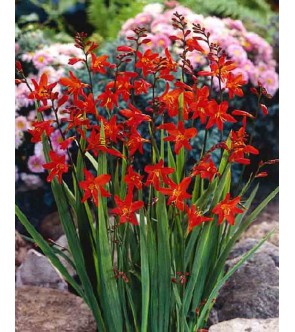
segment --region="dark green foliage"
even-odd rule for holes
[[[205,0],[207,1],[199,0],[180,0],[181,4],[188,7],[197,13],[206,16],[213,15],[221,17],[230,17],[234,19],[238,19],[242,20],[247,29],[258,33],[264,37],[268,40],[270,39],[266,25],[268,24],[273,13],[269,4],[264,0]]]
[[[123,23],[128,19],[140,13],[145,5],[151,2],[150,0],[134,0],[136,1],[122,0],[107,1],[101,0],[90,0],[87,10],[89,22],[94,26],[96,32],[100,35],[105,39],[114,39],[117,35],[120,30]]]

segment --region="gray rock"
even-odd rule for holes
[[[27,253],[27,257],[21,265],[17,270],[16,275],[16,287],[21,287],[25,285],[28,285],[44,287],[54,288],[62,290],[67,290],[68,288],[67,284],[62,277],[58,271],[50,262],[48,258],[31,248]]]
[[[231,320],[222,322],[212,326],[209,328],[209,332],[279,332],[279,318],[261,319],[247,319],[237,318]]]
[[[95,321],[90,310],[81,298],[67,292],[59,290],[28,286],[16,289],[15,296],[15,331],[18,332],[97,332]]]
[[[67,240],[66,235],[62,235],[55,243],[57,244],[53,245],[60,250],[67,256],[73,261],[71,253],[69,251],[68,241]],[[76,274],[76,272],[72,265],[66,259],[60,255],[58,255],[59,258],[62,264],[64,265],[71,276],[75,276]]]
[[[267,242],[258,252],[235,272],[222,288],[215,304],[215,308],[218,313],[218,318],[219,322],[237,318],[258,318],[262,319],[279,317],[279,270],[277,266],[278,254],[278,248]],[[229,269],[240,260],[240,255],[250,249],[257,241],[252,239],[248,239],[237,244],[231,254],[231,258],[227,263],[226,268]]]
[[[31,247],[31,244],[27,243],[17,231],[15,231],[15,268],[16,268],[22,264],[22,263],[25,259],[28,251]]]
[[[254,247],[256,245],[259,243],[260,237],[258,240],[253,238],[248,238],[238,242],[234,247],[231,252],[228,259],[230,260],[238,257],[244,254]],[[258,250],[256,254],[254,256],[258,253],[264,253],[272,258],[275,263],[276,266],[279,266],[279,251],[278,247],[268,242],[265,242]]]
[[[260,239],[262,238],[268,233],[274,229],[275,229],[273,235],[269,238],[268,242],[269,242],[277,246],[279,246],[279,222],[276,220],[269,220],[267,221],[263,221],[257,224],[254,224],[249,227],[246,232],[244,232],[241,239],[252,238],[256,239]]]
[[[58,212],[53,212],[45,216],[41,222],[40,229],[39,228],[40,233],[46,240],[49,239],[56,241],[63,234],[64,234],[60,219]]]

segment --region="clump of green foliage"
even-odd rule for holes
[[[136,15],[141,12],[144,6],[148,4],[157,1],[145,0],[135,0],[131,2],[128,0],[116,0],[112,1],[98,0],[90,0],[87,8],[87,12],[89,21],[94,27],[97,33],[101,35],[105,39],[112,39],[116,38],[118,33],[120,30],[123,23],[128,19]]]
[[[230,17],[234,19],[238,19],[242,20],[246,28],[249,30],[257,32],[269,41],[270,37],[271,37],[268,33],[268,25],[271,19],[274,14],[269,3],[265,0],[207,0],[205,1],[201,0],[179,0],[180,3],[188,7],[197,13],[206,16],[210,16],[215,15],[221,17]]]

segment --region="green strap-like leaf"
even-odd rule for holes
[[[226,273],[224,277],[219,280],[211,292],[204,306],[201,311],[197,324],[192,331],[195,331],[202,327],[204,323],[204,319],[210,306],[211,305],[213,300],[217,297],[219,291],[224,284],[243,263],[248,259],[261,247],[264,242],[268,240],[273,233],[275,231],[271,231],[256,245],[250,250],[245,254],[242,257],[240,261],[236,264]]]

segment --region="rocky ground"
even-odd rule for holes
[[[221,290],[209,319],[209,332],[279,332],[279,326],[278,318],[279,314],[279,206],[277,200],[269,205],[244,234],[231,253],[226,265],[227,269],[234,265],[244,253],[250,249],[265,235],[275,227],[275,231],[270,240],[263,245],[258,252],[239,269],[235,273],[227,282]],[[16,286],[16,331],[23,332],[71,331],[76,332],[95,332],[95,323],[89,310],[81,299],[67,291],[67,285],[54,267],[49,263],[48,259],[39,253],[16,232],[15,246]],[[64,237],[56,214],[51,214],[45,218],[40,229],[44,236],[56,240],[61,247],[66,247],[67,243]],[[75,273],[68,267],[70,274]]]

